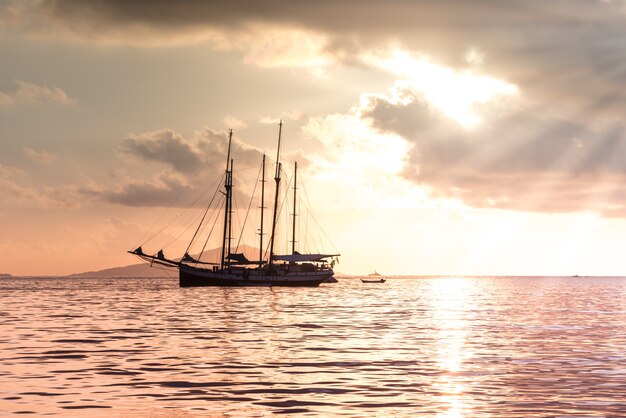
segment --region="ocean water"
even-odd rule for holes
[[[274,416],[413,417],[417,416],[464,417],[626,416],[626,278],[393,278],[382,284],[364,284],[352,278],[315,288],[179,288],[175,279],[0,279],[0,415],[144,417],[253,417]]]

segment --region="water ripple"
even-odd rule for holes
[[[617,278],[391,278],[382,286],[363,285],[355,278],[314,289],[226,288],[180,289],[173,279],[13,279],[0,280],[0,292],[8,302],[0,310],[0,335],[11,337],[0,339],[0,416],[16,414],[88,417],[102,415],[148,417],[308,415],[313,416],[395,416],[486,417],[623,416],[626,406],[626,339],[625,280]]]

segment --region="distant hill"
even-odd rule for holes
[[[69,277],[114,278],[117,277],[160,277],[171,276],[177,274],[177,269],[163,266],[151,267],[149,266],[151,265],[142,263],[143,264],[135,264],[121,267],[117,267],[96,271],[91,271],[73,274],[68,276]]]
[[[86,277],[103,278],[126,277],[155,277],[174,276],[178,274],[176,268],[167,267],[159,265],[151,267],[149,263],[145,262],[121,267],[117,267],[94,271],[83,272],[70,275],[67,277]],[[202,255],[201,260],[206,261],[218,261],[221,255],[221,247],[205,251]],[[259,249],[245,245],[239,248],[238,252],[243,252],[249,260],[254,260],[258,259]],[[194,258],[198,258],[196,254]]]
[[[0,273],[0,278],[7,278],[14,277],[10,274],[6,273]]]

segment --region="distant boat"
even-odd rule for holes
[[[382,278],[378,279],[361,279],[361,282],[364,283],[385,283],[386,280]]]
[[[293,211],[292,245],[291,254],[280,255],[274,253],[276,232],[280,210],[279,200],[282,165],[279,161],[282,126],[282,121],[279,127],[275,177],[275,189],[271,230],[268,248],[264,256],[263,250],[264,222],[263,224],[265,184],[265,155],[263,155],[260,175],[262,174],[261,187],[259,260],[251,261],[242,253],[237,253],[237,248],[232,248],[233,236],[233,160],[231,156],[232,130],[230,130],[223,190],[219,186],[218,190],[225,197],[223,210],[223,233],[221,237],[221,256],[219,262],[208,262],[195,259],[187,252],[179,260],[166,258],[161,249],[155,256],[144,253],[141,246],[129,252],[152,264],[177,267],[179,271],[179,287],[214,286],[317,286],[324,282],[331,283],[334,273],[333,268],[339,254],[303,253],[296,251],[296,210]],[[297,162],[293,178],[293,197],[295,203],[296,199]],[[196,233],[201,230],[205,217],[203,216]],[[195,233],[187,249],[188,250],[196,237]]]
[[[379,274],[376,270],[372,273],[368,274],[368,277],[375,278],[377,279],[362,279],[360,280],[364,283],[384,283],[385,281],[385,279],[383,279],[381,274]]]

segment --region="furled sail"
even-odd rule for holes
[[[230,253],[227,257],[229,264],[234,265],[245,265],[258,264],[261,262],[257,261],[259,260],[255,261],[248,260],[244,253]]]
[[[210,262],[206,262],[198,260],[194,258],[187,253],[184,253],[186,254],[182,257],[181,262],[186,262],[198,264],[214,265],[218,265],[218,263]]]
[[[229,253],[227,257],[228,260],[239,264],[249,264],[251,263],[243,253]]]
[[[321,262],[328,258],[332,257],[339,256],[339,254],[301,254],[296,251],[292,254],[286,255],[274,255],[273,259],[278,261],[295,262]]]

